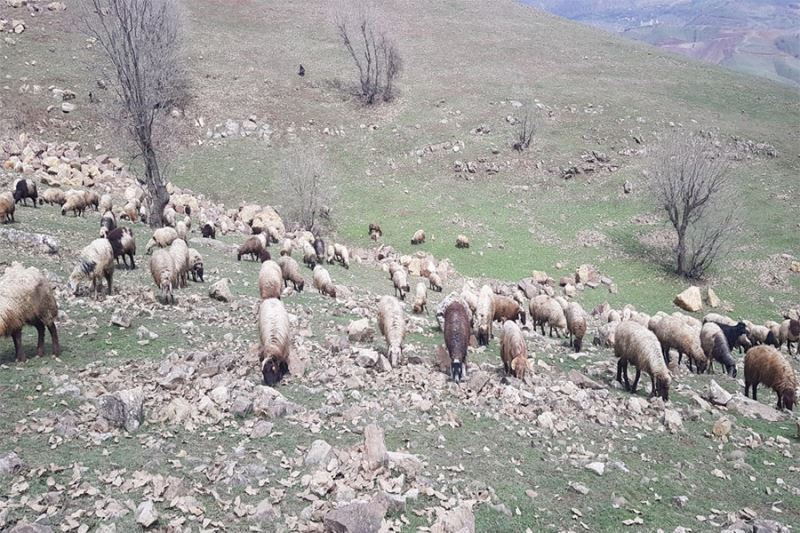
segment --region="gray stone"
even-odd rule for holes
[[[380,356],[378,352],[373,349],[369,348],[362,348],[358,350],[355,361],[357,365],[366,368],[370,368],[376,365]]]
[[[210,286],[209,291],[209,296],[213,299],[225,302],[231,302],[234,298],[229,285],[231,281],[227,278],[222,278]]]
[[[26,465],[22,460],[15,452],[11,451],[11,452],[0,453],[0,475],[15,475],[26,469]]]
[[[377,533],[380,529],[384,517],[387,511],[387,506],[382,502],[373,500],[368,503],[354,503],[342,506],[327,513],[324,518],[324,523],[325,531],[333,533]]]
[[[256,415],[265,416],[268,418],[279,418],[301,411],[301,407],[285,398],[281,393],[271,387],[261,386],[257,388],[253,401],[253,411]]]
[[[143,403],[144,392],[142,386],[135,389],[117,391],[111,394],[105,394],[97,399],[98,413],[104,418],[114,427],[123,428],[129,432],[136,431],[144,420]]]
[[[252,399],[242,395],[235,398],[231,406],[230,410],[233,415],[237,417],[246,417],[252,412],[253,408],[253,403]]]
[[[386,464],[388,460],[387,450],[385,444],[383,430],[378,426],[374,424],[370,424],[364,428],[365,448],[365,457],[371,468],[375,469]]]
[[[713,404],[718,405],[725,406],[732,400],[732,395],[718,384],[715,380],[712,379],[706,389],[704,397]]]
[[[674,304],[684,310],[690,312],[697,312],[703,309],[702,295],[700,288],[696,286],[691,286],[684,291],[676,296],[674,300]]]
[[[47,525],[34,523],[20,522],[8,531],[8,533],[53,533],[53,528]]]
[[[120,308],[116,308],[112,314],[111,319],[111,324],[118,326],[122,328],[129,328],[132,323],[132,317],[130,313]]]
[[[264,420],[259,420],[254,426],[251,432],[250,437],[256,439],[265,437],[271,434],[273,429],[273,425],[271,422]]]
[[[490,380],[490,376],[487,372],[483,371],[478,371],[473,373],[472,373],[467,383],[467,388],[476,393],[480,393],[489,381]]]
[[[136,522],[146,528],[147,528],[154,524],[158,521],[158,513],[155,508],[153,501],[147,500],[138,505],[134,515]]]
[[[351,342],[369,342],[373,340],[374,332],[370,326],[369,319],[363,317],[362,319],[356,320],[350,323],[347,328],[348,338]]]
[[[308,451],[304,460],[305,466],[315,466],[324,465],[329,460],[332,449],[331,445],[323,440],[315,440]]]
[[[76,105],[70,102],[62,102],[61,107],[62,112],[64,113],[68,113],[72,112],[76,110]]]
[[[585,468],[595,473],[599,476],[603,476],[605,468],[605,464],[601,462],[593,462],[586,465],[585,464]]]
[[[682,429],[683,425],[682,417],[678,411],[671,409],[665,409],[662,420],[664,424],[671,433],[674,433]]]
[[[464,504],[462,505],[449,511],[436,509],[439,515],[431,529],[431,533],[475,533],[475,518],[471,508]]]

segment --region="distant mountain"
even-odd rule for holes
[[[800,87],[800,1],[778,0],[680,0],[668,2],[659,0],[522,0],[527,4],[566,18],[606,29],[684,55]]]

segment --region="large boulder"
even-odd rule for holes
[[[347,327],[348,337],[351,342],[369,342],[373,340],[374,332],[371,326],[368,318],[364,318],[353,321]]]
[[[143,404],[144,396],[144,392],[142,386],[135,389],[123,390],[100,396],[97,400],[98,412],[104,418],[113,426],[119,428],[123,428],[129,432],[136,431],[144,420]]]
[[[352,503],[333,510],[327,513],[324,518],[325,531],[333,533],[376,533],[380,530],[383,519],[387,511],[387,504],[376,497],[368,503]]]
[[[209,289],[209,296],[213,299],[225,302],[229,302],[233,301],[233,295],[229,285],[231,281],[227,278],[223,278],[211,285]]]
[[[380,427],[374,424],[370,424],[364,428],[365,448],[365,457],[370,467],[375,468],[385,465],[388,461],[387,451],[384,439],[384,432]]]
[[[674,301],[674,304],[684,310],[690,312],[697,312],[703,309],[702,295],[700,288],[696,286],[691,286],[681,293],[677,295]]]

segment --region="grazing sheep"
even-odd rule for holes
[[[380,299],[378,307],[378,326],[387,343],[387,352],[388,358],[392,367],[396,368],[399,364],[402,353],[402,345],[405,334],[405,319],[402,304],[393,296],[385,295]]]
[[[777,394],[777,409],[785,408],[791,411],[796,401],[796,390],[798,386],[798,381],[792,366],[781,354],[778,349],[771,346],[756,346],[747,351],[744,360],[745,386],[745,395],[749,396],[749,390],[752,386],[752,398],[757,401],[757,388],[760,383],[772,388]]]
[[[84,211],[87,207],[85,196],[77,192],[73,192],[73,194],[66,193],[66,198],[61,210],[62,216],[66,216],[67,212],[71,212],[76,216],[83,216]]]
[[[769,336],[770,338],[770,330],[767,326],[755,324],[747,320],[743,320],[749,331],[748,339],[751,345],[752,346],[766,344]],[[772,342],[768,343],[772,345]]]
[[[116,218],[112,211],[107,211],[103,213],[100,222],[101,229],[100,232],[100,236],[105,237],[112,231],[117,228]]]
[[[318,261],[317,253],[312,244],[305,240],[302,241],[303,259],[303,263],[309,268],[313,270],[316,265]]]
[[[392,277],[392,280],[395,292],[395,296],[399,296],[400,300],[404,300],[406,295],[410,290],[405,270],[401,268],[401,269],[395,271]]]
[[[35,326],[38,334],[37,349],[37,356],[44,356],[44,347],[45,327],[50,332],[53,354],[60,355],[60,347],[55,320],[58,314],[58,307],[49,282],[36,267],[25,268],[16,262],[5,269],[5,273],[0,278],[0,337],[11,336],[14,344],[16,360],[22,362],[26,360],[22,345],[22,330],[25,325]]]
[[[177,213],[173,207],[168,206],[163,210],[162,221],[166,226],[172,227],[176,227],[177,217]]]
[[[473,316],[476,312],[478,303],[478,296],[467,283],[462,288],[461,297],[467,305]]]
[[[494,309],[493,320],[502,324],[507,320],[519,321],[522,325],[526,325],[526,311],[515,298],[502,295],[496,294],[493,296],[494,302]]]
[[[293,244],[291,239],[284,238],[282,242],[280,252],[280,256],[291,256],[293,248]]]
[[[83,194],[85,200],[85,204],[87,208],[92,207],[97,211],[99,210],[100,198],[99,194],[93,191],[85,190]]]
[[[276,385],[289,370],[289,361],[291,342],[291,334],[288,314],[282,302],[274,297],[262,301],[259,308],[258,317],[258,324],[260,341],[259,356],[264,384],[271,386]]]
[[[139,213],[136,204],[132,202],[127,202],[123,208],[123,211],[125,218],[132,222],[137,222],[139,218]]]
[[[582,345],[582,341],[587,329],[587,325],[586,314],[582,307],[576,302],[570,302],[566,310],[565,315],[568,330],[570,337],[570,345],[573,346],[576,353],[581,351]]]
[[[476,337],[480,346],[487,346],[492,338],[492,330],[494,315],[494,293],[489,285],[483,285],[479,293],[475,316],[476,328]]]
[[[37,208],[38,194],[37,185],[33,180],[27,179],[19,179],[14,181],[13,186],[14,189],[13,196],[15,203],[22,201],[27,207],[27,199],[31,198],[33,202],[33,206]]]
[[[313,241],[313,247],[315,251],[317,258],[317,262],[320,263],[324,262],[326,254],[326,246],[324,240],[318,237]]]
[[[651,376],[651,397],[659,395],[664,401],[668,401],[671,378],[669,371],[664,361],[660,344],[655,334],[637,322],[629,321],[622,321],[616,329],[614,349],[615,355],[618,359],[617,370],[617,381],[624,384],[626,390],[635,393],[642,370]],[[636,374],[632,386],[629,382],[627,371],[628,364],[633,364],[636,368]]]
[[[444,321],[443,332],[447,351],[451,361],[450,375],[453,380],[459,382],[467,375],[467,352],[470,340],[470,314],[468,308],[462,303],[458,301],[452,301],[444,311]]]
[[[416,314],[420,314],[424,311],[429,314],[427,303],[427,292],[425,284],[422,282],[418,282],[415,288],[415,297],[414,302],[412,308],[412,312]]]
[[[523,379],[527,368],[527,357],[528,353],[527,346],[520,328],[516,321],[508,320],[503,323],[502,330],[502,336],[500,342],[500,353],[506,375],[512,374],[519,379]]]
[[[792,355],[792,344],[795,344],[795,354],[800,356],[800,344],[797,343],[800,341],[800,320],[792,319],[786,319],[779,325],[778,346],[779,349],[786,342],[788,354]]]
[[[411,239],[411,243],[412,245],[416,245],[425,243],[426,238],[425,231],[422,229],[418,229],[414,234]]]
[[[112,210],[113,206],[113,200],[111,194],[105,193],[100,197],[99,206],[100,212],[104,212]]]
[[[405,268],[399,263],[395,262],[391,262],[388,266],[388,270],[389,280],[392,280],[394,276],[394,273],[399,270],[403,270]]]
[[[716,323],[720,328],[726,340],[729,350],[732,351],[738,346],[740,337],[745,336],[745,339],[749,332],[748,332],[747,326],[743,322],[739,322],[733,325],[729,325],[724,323],[706,321],[703,323]]]
[[[615,344],[616,332],[617,327],[622,322],[618,321],[612,321],[601,325],[598,329],[596,334],[593,340],[593,344],[597,346],[613,348]]]
[[[202,256],[195,248],[189,248],[189,264],[191,276],[194,282],[204,282],[204,265]]]
[[[183,221],[178,221],[175,225],[176,232],[178,236],[178,238],[183,240],[187,240],[187,236],[189,232],[189,229]]]
[[[313,286],[317,289],[320,294],[324,294],[333,298],[336,298],[336,290],[329,273],[322,265],[318,265],[314,268],[313,275]]]
[[[732,326],[736,325],[736,321],[724,315],[716,313],[707,313],[703,318],[703,324],[710,322],[714,322],[718,324],[723,324],[727,325]]]
[[[178,237],[176,230],[173,228],[167,227],[163,227],[155,230],[152,237],[151,237],[146,246],[146,254],[150,254],[154,248],[168,248]]]
[[[0,222],[5,223],[14,222],[15,204],[13,196],[11,192],[0,193]]]
[[[281,268],[282,275],[284,286],[287,286],[289,281],[291,281],[296,291],[301,292],[303,291],[305,282],[300,270],[299,264],[291,256],[285,255],[278,258],[278,263]]]
[[[349,269],[350,263],[350,256],[349,251],[347,247],[338,243],[334,243],[334,256],[335,260],[339,262],[345,269]]]
[[[161,302],[166,303],[175,304],[176,300],[173,292],[177,277],[177,270],[174,259],[168,250],[162,248],[155,250],[149,261],[149,266],[151,275],[154,282],[160,291]]]
[[[438,273],[432,272],[428,277],[430,289],[436,292],[442,292],[442,282],[441,278]]]
[[[335,261],[335,257],[334,246],[330,245],[329,245],[327,246],[326,247],[326,260],[328,264],[333,264]]]
[[[207,222],[202,224],[201,228],[201,232],[202,238],[206,238],[215,239],[216,235],[216,230],[214,225]]]
[[[59,188],[54,188],[52,187],[45,190],[41,195],[39,199],[40,204],[57,205],[61,206],[65,203],[66,199],[65,195],[63,190]]]
[[[128,268],[132,269],[136,269],[134,257],[136,250],[135,239],[132,232],[129,228],[116,228],[108,233],[106,237],[111,244],[116,263],[119,264],[119,258],[121,257],[124,265]],[[130,265],[128,265],[127,258],[130,257]]]
[[[557,300],[546,295],[539,295],[530,300],[529,305],[529,309],[531,316],[534,329],[539,326],[544,337],[544,328],[546,323],[549,327],[549,335],[552,337],[554,329],[557,337],[561,336],[561,332],[567,328],[566,318],[563,307]]]
[[[170,245],[168,250],[173,257],[175,263],[178,285],[181,289],[188,285],[188,275],[190,268],[190,262],[188,244],[182,239],[175,239]]]
[[[74,268],[68,279],[68,288],[76,296],[81,282],[85,278],[91,280],[95,299],[102,288],[104,278],[107,282],[108,290],[107,294],[111,295],[114,267],[113,250],[110,242],[105,237],[94,240],[81,251],[78,264]]]
[[[736,364],[730,352],[730,348],[720,325],[714,322],[706,322],[702,327],[700,335],[702,349],[708,361],[708,372],[713,374],[713,362],[717,361],[725,367],[727,373],[733,377],[737,376]]]
[[[191,232],[192,224],[190,216],[187,215],[190,211],[189,205],[185,207],[187,214],[182,221],[185,226],[186,226],[187,232],[187,233]]]
[[[263,234],[260,234],[248,237],[245,241],[239,248],[237,252],[237,261],[241,261],[242,256],[248,255],[255,261],[261,258],[262,252],[266,250],[267,246],[267,237]]]
[[[765,343],[773,346],[780,349],[780,324],[774,321],[765,321],[764,326],[768,328],[770,332]]]
[[[382,230],[379,225],[374,223],[370,223],[369,226],[368,233],[369,237],[373,240],[377,240],[378,238],[382,237]]]
[[[470,247],[470,243],[468,238],[464,235],[458,235],[456,240],[455,247],[461,249],[465,249]]]
[[[262,263],[259,273],[258,282],[260,295],[262,299],[266,299],[273,298],[280,299],[283,286],[283,277],[281,268],[275,261],[269,260]]]
[[[700,340],[700,332],[676,316],[664,316],[657,319],[651,319],[651,329],[658,339],[661,347],[665,363],[668,365],[670,361],[669,351],[674,348],[679,354],[678,361],[680,365],[683,355],[687,355],[689,370],[691,370],[693,361],[698,373],[704,373],[708,365],[708,361]]]

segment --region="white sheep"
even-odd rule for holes
[[[166,249],[159,248],[155,250],[149,261],[149,266],[152,279],[160,291],[161,300],[165,303],[170,303],[174,304],[176,300],[173,291],[176,284],[177,276],[177,269],[172,254]]]
[[[398,366],[402,353],[402,345],[405,334],[405,319],[402,304],[394,297],[386,295],[381,298],[378,307],[378,326],[387,343],[387,353],[390,363],[393,368]]]
[[[92,283],[93,291],[96,298],[103,285],[103,279],[107,281],[108,295],[112,295],[112,285],[114,269],[114,261],[111,243],[105,237],[94,240],[81,251],[79,261],[69,277],[68,288],[73,294],[77,294],[81,280],[88,278]]]
[[[263,380],[266,385],[273,386],[277,384],[289,370],[289,362],[291,343],[291,332],[288,314],[282,302],[274,297],[262,301],[259,307],[258,320],[258,325],[260,341],[259,356]]]
[[[637,322],[628,320],[620,323],[616,328],[614,349],[615,355],[618,359],[617,372],[617,381],[624,384],[626,390],[635,393],[642,370],[651,376],[651,396],[659,395],[664,401],[668,400],[671,377],[663,357],[660,344],[655,334]],[[627,371],[628,364],[633,364],[636,368],[636,374],[632,386],[629,382]]]

